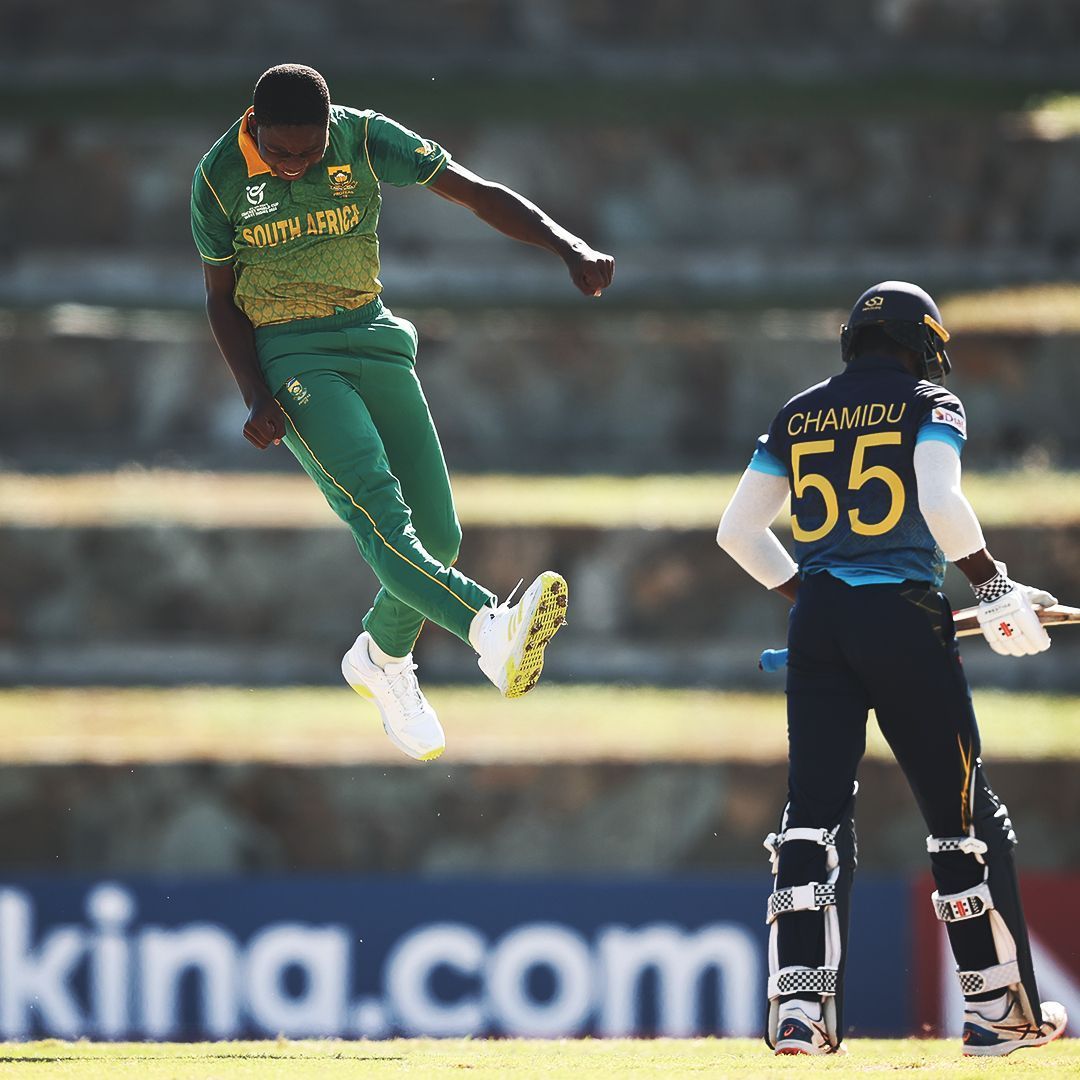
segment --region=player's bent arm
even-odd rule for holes
[[[1049,649],[1050,639],[1034,610],[1034,606],[1049,606],[1057,602],[1051,594],[1011,581],[1004,564],[995,562],[987,549],[977,517],[961,489],[961,470],[959,453],[951,444],[936,440],[917,443],[914,453],[914,464],[918,489],[920,511],[935,541],[949,559],[965,574],[980,602],[979,620],[986,640],[1001,655],[1029,655]]]
[[[247,317],[236,307],[233,297],[235,274],[232,266],[215,266],[203,263],[207,316],[218,347],[237,384],[249,412],[242,434],[257,448],[264,449],[272,443],[277,444],[284,435],[284,421],[281,410],[267,387],[262,375],[255,348],[253,328]]]
[[[790,600],[794,600],[798,582],[797,566],[769,527],[789,496],[788,478],[748,468],[744,473],[734,494],[723,514],[717,532],[717,543],[751,576],[766,588],[777,591]]]
[[[541,247],[561,257],[567,266],[575,285],[587,295],[599,296],[612,282],[614,267],[613,257],[597,251],[557,223],[538,207],[507,187],[482,178],[452,160],[427,187],[447,200],[468,208],[487,224],[515,240]]]
[[[961,489],[961,459],[955,447],[944,441],[928,440],[917,443],[914,452],[914,465],[918,489],[919,509],[934,539],[949,561],[960,563],[967,557],[983,551],[985,543],[981,527],[973,509]],[[996,572],[990,559],[990,573]]]

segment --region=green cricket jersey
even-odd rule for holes
[[[191,204],[192,232],[201,257],[207,264],[234,264],[237,282],[233,298],[255,327],[329,315],[362,307],[381,293],[377,228],[381,202],[380,181],[399,186],[428,183],[444,169],[450,157],[445,150],[376,112],[331,105],[328,146],[324,159],[295,182],[277,178],[261,158],[246,126],[250,108],[207,153],[194,173]]]

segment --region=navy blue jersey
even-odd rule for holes
[[[913,460],[916,443],[928,438],[946,440],[960,451],[966,438],[966,420],[961,402],[945,388],[911,375],[899,362],[883,357],[864,357],[852,361],[845,371],[800,393],[785,405],[760,441],[750,467],[788,477],[796,560],[803,575],[826,571],[854,585],[910,581],[943,583],[945,561],[920,512]]]

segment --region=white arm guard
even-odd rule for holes
[[[955,448],[949,444],[938,440],[926,440],[917,444],[914,451],[914,465],[918,489],[919,509],[934,539],[951,563],[984,549],[985,542],[981,528],[973,509],[961,490],[961,468],[960,457]]]
[[[717,533],[717,542],[747,573],[768,589],[776,588],[797,573],[797,566],[771,530],[770,525],[784,505],[789,493],[788,478],[747,469],[721,519]]]

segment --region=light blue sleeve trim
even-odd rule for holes
[[[762,446],[758,446],[755,451],[748,465],[749,469],[776,476],[787,477],[787,470],[782,462]]]
[[[966,441],[955,428],[950,425],[931,422],[926,422],[918,431],[916,437],[916,444],[926,441],[940,441],[952,446],[960,457]]]

